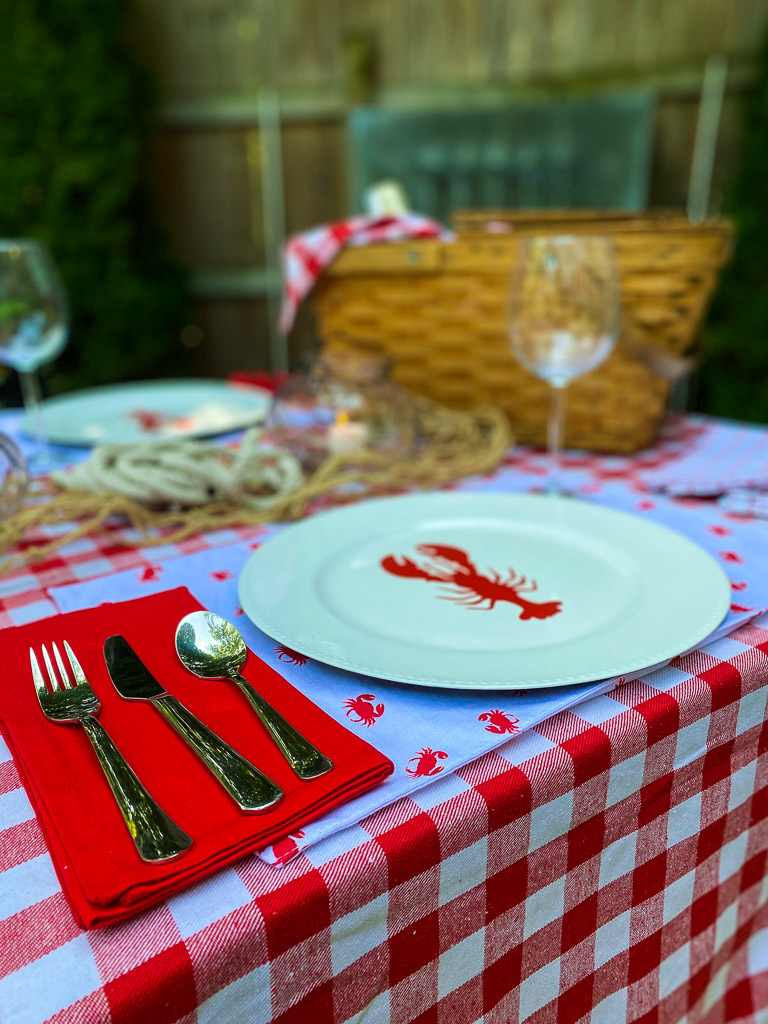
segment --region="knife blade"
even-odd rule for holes
[[[258,768],[240,754],[194,715],[158,682],[122,635],[113,635],[106,639],[104,645],[104,657],[110,677],[117,691],[123,699],[149,701],[186,742],[214,777],[245,812],[258,813],[275,807],[283,797],[283,791]]]
[[[108,670],[117,691],[125,700],[150,700],[167,694],[167,690],[159,684],[122,635],[114,635],[107,638],[104,644],[104,655]]]

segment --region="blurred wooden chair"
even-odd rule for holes
[[[647,206],[651,163],[655,97],[648,91],[635,91],[574,98],[519,102],[495,108],[417,111],[377,107],[358,107],[348,117],[350,204],[352,212],[364,211],[366,190],[381,179],[393,179],[401,183],[413,210],[447,221],[455,209],[583,208],[642,212]]]

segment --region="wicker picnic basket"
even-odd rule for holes
[[[313,299],[318,331],[322,343],[365,341],[392,356],[394,377],[413,392],[461,409],[488,402],[506,410],[518,442],[543,445],[550,399],[548,386],[523,369],[510,353],[507,319],[510,279],[519,237],[528,234],[610,233],[614,239],[622,293],[622,325],[620,342],[601,368],[569,385],[565,444],[571,447],[627,453],[651,444],[665,415],[672,380],[693,368],[700,354],[699,329],[720,270],[729,253],[733,227],[726,221],[694,225],[678,214],[618,215],[579,212],[511,213],[461,213],[454,217],[455,241],[417,240],[346,249],[321,277]]]

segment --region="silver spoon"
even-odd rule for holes
[[[324,774],[333,768],[333,763],[307,740],[254,689],[240,673],[247,656],[247,650],[244,640],[236,627],[224,618],[207,611],[198,611],[185,616],[177,626],[175,641],[178,656],[186,668],[201,679],[231,679],[239,685],[261,721],[298,777],[304,780],[313,779]]]

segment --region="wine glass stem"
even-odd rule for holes
[[[37,373],[33,371],[19,371],[19,376],[24,406],[30,418],[34,435],[36,447],[35,455],[40,456],[46,443],[46,439],[40,406],[41,393]]]
[[[548,424],[547,436],[550,467],[549,485],[548,489],[551,494],[562,494],[561,479],[561,457],[563,440],[566,397],[566,382],[552,382],[552,395],[550,413]]]

